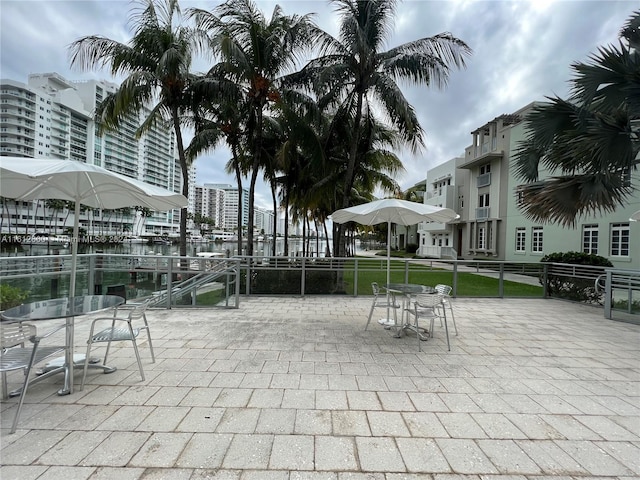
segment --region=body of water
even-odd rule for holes
[[[159,244],[117,243],[119,244],[79,244],[79,253],[98,253],[149,255],[179,255],[179,246],[175,244],[165,245]],[[2,244],[0,251],[0,256],[62,255],[71,254],[71,247],[42,245],[38,244],[34,245]],[[215,252],[230,256],[238,255],[237,242],[220,243],[208,242],[201,243],[188,243],[187,248],[187,255],[194,256],[201,252]],[[272,244],[273,240],[254,243],[254,256],[271,256],[273,251]],[[307,256],[316,256],[325,257],[326,241],[321,239],[316,245],[316,240],[310,240],[309,245],[310,252]],[[302,255],[302,239],[289,239],[289,256]],[[284,252],[284,238],[276,238],[276,255],[281,256]],[[246,241],[243,250],[240,254],[246,254]]]

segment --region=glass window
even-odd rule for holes
[[[490,173],[491,169],[491,165],[489,164],[487,164],[480,167],[480,175],[487,174],[485,173]]]
[[[478,238],[477,244],[477,248],[480,249],[486,249],[486,228],[483,226],[478,228],[478,233],[477,240]]]
[[[516,229],[516,238],[515,251],[518,252],[525,252],[526,250],[526,228],[524,227],[519,227],[517,228]]]
[[[583,225],[583,232],[582,251],[585,253],[594,254],[598,254],[598,225]]]
[[[543,227],[532,227],[532,245],[531,252],[542,253],[543,251]]]
[[[489,193],[487,193],[479,195],[479,207],[488,207],[489,205],[489,200],[490,196]]]
[[[611,256],[629,256],[630,227],[628,223],[619,223],[617,224],[612,224],[611,229]]]

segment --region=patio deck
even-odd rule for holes
[[[601,309],[554,300],[454,299],[459,337],[451,332],[452,350],[447,352],[443,329],[436,325],[435,334],[418,354],[414,335],[396,339],[376,324],[363,331],[371,301],[368,297],[243,298],[238,310],[154,310],[149,313],[157,360],[153,365],[142,334],[141,350],[147,378],[142,383],[130,344],[114,349],[108,362],[119,370],[107,375],[91,370],[83,393],[77,390],[81,373],[76,371],[76,392],[62,398],[55,394],[60,378],[49,379],[30,388],[17,433],[8,435],[17,399],[2,402],[1,479],[87,479],[343,480],[494,480],[614,478],[629,480],[640,478],[640,326],[604,320]],[[88,320],[77,322],[76,343],[80,348],[88,333]],[[8,376],[15,386],[21,375]]]

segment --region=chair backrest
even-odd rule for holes
[[[144,315],[144,313],[151,302],[151,298],[148,298],[144,301],[136,304],[129,312],[129,318],[133,320],[137,318],[142,318]]]
[[[21,323],[8,323],[0,325],[0,348],[9,348],[23,344],[28,341],[33,341],[37,334],[37,328],[33,325]]]
[[[374,296],[378,296],[380,292],[380,290],[377,282],[372,282],[371,284]]]
[[[434,287],[437,292],[442,295],[450,296],[452,289],[452,287],[447,285],[441,284],[439,284]]]
[[[442,294],[437,294],[419,293],[415,295],[414,302],[417,308],[433,308],[440,305],[442,301]]]

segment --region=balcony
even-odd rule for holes
[[[486,173],[476,177],[476,188],[480,188],[482,187],[489,186],[491,183],[491,173]]]
[[[490,207],[478,207],[480,208],[476,208],[476,220],[485,220],[489,218],[490,216]]]

